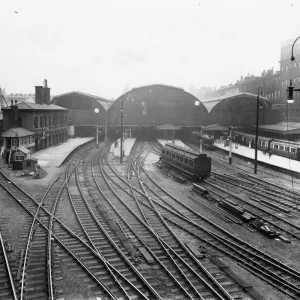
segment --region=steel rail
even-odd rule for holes
[[[147,196],[149,202],[157,215],[173,236],[181,246],[189,255],[192,259],[200,268],[217,287],[225,296],[228,299],[233,299],[230,295],[217,281],[210,273],[200,262],[194,255],[187,247],[178,237],[172,229],[168,226],[156,207],[152,200],[146,191],[144,185],[141,181],[140,176],[140,167],[144,160],[148,154],[146,154],[142,160],[140,162],[138,166],[137,173],[140,185]],[[215,295],[216,296],[221,299],[225,299],[215,290],[215,288],[203,278],[201,276],[197,276]]]
[[[106,183],[110,188],[113,194],[122,202],[124,206],[126,206],[129,211],[150,231],[153,235],[156,240],[157,240],[159,244],[161,244],[156,234],[151,227],[149,227],[147,223],[146,223],[138,216],[136,214],[121,198],[114,190],[108,182],[104,175],[105,170],[104,169],[102,164],[100,170],[102,173],[102,175]],[[176,278],[172,275],[170,271],[168,269],[168,274],[172,276],[173,279],[184,293],[191,299],[193,299],[191,295],[189,293]],[[161,245],[167,255],[170,259],[175,265],[181,274],[181,271],[174,260],[170,255],[167,250],[163,245]],[[100,189],[101,194],[107,199],[105,195],[103,194],[101,190]],[[109,176],[106,172],[106,175],[109,179]],[[100,160],[99,163],[101,164]]]
[[[235,178],[229,178],[225,175],[214,172],[214,175],[221,177],[226,180],[229,181],[236,181],[236,185],[241,186],[241,185],[238,181],[242,182],[246,185],[242,186],[242,187],[250,192],[258,195],[282,205],[288,207],[288,208],[297,209],[297,203],[296,205],[292,202],[295,201],[299,201],[300,199],[287,199],[288,196],[286,195],[287,197],[283,197],[277,194],[280,194],[280,192],[275,190],[274,192],[266,191],[267,187],[260,186],[253,190],[253,182],[246,182],[242,180]],[[252,184],[252,189],[251,187]]]
[[[234,239],[246,245],[254,250],[258,252],[262,255],[268,257],[268,260],[275,262],[281,265],[282,268],[285,269],[292,274],[295,273],[299,278],[300,280],[300,272],[299,272],[295,270],[290,267],[278,262],[278,261],[269,255],[264,253],[261,251],[252,246],[248,243],[240,239],[228,231],[224,229],[217,224],[216,224],[202,215],[200,213],[196,212],[186,204],[179,200],[168,192],[150,177],[148,177],[151,181],[163,191],[172,199],[177,203],[184,207],[186,209],[191,213],[197,217],[199,217],[207,222],[214,227],[230,236]]]
[[[43,227],[44,225],[41,221],[36,218],[35,219],[35,214],[33,214],[31,210],[26,207],[9,189],[0,182],[1,186],[16,200],[17,200],[20,205],[31,215],[34,217],[33,221],[38,221]],[[12,181],[14,185],[14,187],[21,191],[23,193],[35,203],[38,207],[38,208],[42,208],[47,214],[55,218],[55,217],[42,206],[41,207],[42,201],[39,203],[34,199],[31,196]],[[48,192],[53,183],[57,181],[57,180],[66,168],[64,168],[64,169],[59,175],[53,182],[50,186],[46,193]],[[4,178],[6,178],[7,180],[11,180],[9,179],[1,172]],[[48,230],[50,238],[51,240],[51,231]],[[51,261],[48,260],[48,265],[51,265]],[[62,225],[64,228],[68,230],[68,228],[67,228]],[[75,236],[78,238],[77,236],[73,234]],[[68,232],[71,234],[73,233]],[[24,267],[23,270],[24,272]]]
[[[279,216],[271,212],[270,212],[263,208],[258,206],[255,204],[247,201],[225,188],[214,183],[214,184],[208,181],[205,182],[205,183],[219,190],[224,192],[241,201],[247,205],[251,206],[267,214],[268,215],[273,217],[297,230],[298,230],[298,234],[292,232],[287,229],[286,229],[281,226],[254,212],[247,209],[244,209],[247,211],[252,214],[253,214],[262,219],[273,225],[275,227],[285,232],[295,238],[299,240],[300,238],[300,227],[294,224],[287,220],[286,220]],[[224,179],[223,180],[231,184],[234,184]],[[226,197],[222,196],[224,200],[225,198]]]
[[[1,249],[3,254],[4,262],[8,275],[11,288],[11,290],[13,297],[14,300],[18,300],[18,299],[15,286],[14,280],[12,274],[8,257],[6,250],[4,241],[0,229],[0,241]]]
[[[174,254],[177,258],[178,259],[184,264],[185,264],[185,262],[175,251],[174,252],[172,248],[170,248],[170,245],[165,244],[165,248],[166,246],[168,250],[169,248],[168,252],[173,252],[173,256]],[[195,273],[193,269],[191,271],[193,274],[194,272],[196,276],[200,276],[196,273]],[[158,239],[160,239],[162,243],[166,243],[161,239],[158,235]],[[200,277],[200,281],[203,281],[202,277],[201,279]],[[152,226],[149,223],[148,221],[149,226]],[[190,253],[190,257],[191,255],[193,253]],[[189,269],[189,266],[186,267]],[[186,251],[187,253],[188,255],[188,251]],[[184,274],[183,272],[183,276],[185,276]],[[134,164],[134,162],[131,163]],[[117,184],[119,186],[116,182],[115,184]],[[213,289],[211,288],[210,288],[211,290]],[[220,297],[220,295],[217,296]],[[127,192],[126,190],[125,192]],[[186,250],[188,250],[187,248]],[[128,186],[128,183],[127,184]]]
[[[194,236],[207,243],[211,246],[237,260],[243,265],[244,264],[249,268],[254,269],[258,274],[262,274],[264,276],[268,279],[275,281],[276,283],[272,282],[272,285],[277,287],[276,284],[280,284],[284,286],[284,288],[278,287],[278,289],[294,298],[298,300],[298,296],[295,298],[295,296],[289,292],[285,290],[288,286],[291,290],[299,296],[300,292],[298,287],[286,281],[281,279],[281,277],[277,275],[272,273],[266,268],[261,266],[257,263],[252,260],[252,263],[256,264],[257,267],[252,265],[248,262],[249,258],[248,254],[244,254],[240,251],[247,252],[247,250],[238,245],[235,244],[216,234],[209,230],[202,227],[198,224],[190,219],[175,211],[171,209],[166,207],[162,204],[158,203],[158,205],[178,218],[187,222],[195,228],[205,232],[210,236],[212,236],[222,244],[226,245],[230,249],[235,253],[235,255],[209,241],[204,239],[197,234],[193,233]],[[186,231],[191,232],[191,231],[182,225],[177,219],[173,220],[164,213],[163,212],[163,217],[170,222],[171,222],[182,230]],[[236,254],[238,254],[244,258],[244,260],[237,256]],[[142,202],[140,203],[144,206],[148,205]],[[238,250],[234,247],[237,247],[241,250]],[[268,284],[271,282],[267,280]],[[260,266],[263,270],[259,269]]]
[[[258,250],[259,249],[253,249],[257,252],[264,256],[268,257],[268,263],[277,268],[281,269],[281,270],[290,274],[290,276],[295,276],[299,281],[300,277],[300,276],[299,272],[298,272],[287,266],[286,266],[272,258]],[[239,239],[227,231],[215,224],[211,224],[215,227],[219,227],[219,231],[220,230],[228,234],[236,240],[240,241],[240,239]],[[300,291],[299,288],[295,287],[294,285],[287,281],[285,281],[286,286],[288,286],[293,290],[295,290]],[[239,247],[244,251],[249,251],[244,248],[235,244],[235,247]],[[262,259],[261,256],[256,255],[258,254],[251,253],[252,256],[255,256],[261,259]],[[207,220],[207,222],[212,223],[214,223],[202,216],[201,218]],[[242,242],[248,246],[248,247],[253,248],[253,247],[245,242]],[[182,219],[182,214],[178,214],[178,218],[180,216]],[[180,203],[184,206],[187,206],[183,203]],[[170,209],[165,207],[165,209],[167,209],[171,211]],[[204,229],[205,228],[201,227],[203,231]],[[268,272],[270,271],[266,269],[267,273]],[[169,196],[173,198],[175,197],[171,196]],[[199,228],[201,228],[200,227],[198,224]],[[167,190],[166,193],[168,193]]]
[[[272,257],[267,254],[266,254],[255,248],[246,242],[241,240],[229,232],[220,227],[216,224],[206,218],[199,213],[196,212],[183,203],[179,200],[177,199],[168,192],[157,183],[153,181],[151,177],[147,177],[156,185],[177,202],[181,205],[182,205],[191,212],[195,214],[197,216],[204,220],[221,231],[223,231],[227,234],[229,234],[232,238],[237,240],[241,242],[254,250],[258,252],[262,255],[268,258],[268,261],[273,261],[274,263],[278,263],[278,261]],[[292,275],[294,271],[296,275],[296,276],[300,276],[300,273],[289,267],[281,263],[279,263],[283,269],[287,268],[287,269]],[[138,193],[142,195],[146,196],[143,192],[138,189],[134,187],[132,188]],[[124,179],[120,177],[120,178],[125,184],[126,182]],[[147,172],[145,174],[148,176]],[[114,170],[115,174],[118,174],[115,172]],[[154,201],[156,200],[151,199]],[[157,202],[156,202],[156,203],[160,204]]]
[[[133,271],[144,283],[148,288],[150,287],[148,283],[145,279],[129,260],[127,258],[121,250],[112,239],[98,220],[88,202],[81,188],[78,176],[78,169],[77,167],[75,171],[76,173],[76,180],[78,188],[86,206],[92,218],[99,228],[103,233],[109,241],[115,248],[119,254],[126,262]],[[111,264],[105,260],[104,256],[101,252],[95,245],[85,228],[84,228],[84,232],[85,232],[89,240],[93,246],[95,250],[99,252],[99,253],[103,258],[108,268],[108,269],[112,274],[112,276],[114,276],[110,269],[114,267]],[[123,276],[124,275],[115,269],[116,272],[133,288],[140,294],[143,298],[148,299],[142,292],[133,285],[131,283],[127,278]],[[76,210],[76,215],[79,221],[82,225],[84,227],[79,216],[76,209],[72,198],[69,190],[68,188],[68,193],[72,202],[72,205],[75,212]],[[123,287],[121,283],[115,278],[115,280],[123,291],[126,296],[130,299],[130,297],[127,292]],[[149,290],[153,292],[151,289]]]
[[[93,170],[93,176],[96,184],[100,192],[104,198],[108,203],[112,209],[117,215],[126,225],[131,231],[134,235],[142,244],[157,262],[164,270],[178,285],[182,290],[182,288],[180,284],[174,276],[165,266],[155,254],[149,247],[148,245],[143,239],[128,223],[121,215],[106,197],[102,192],[101,188],[100,187],[95,178],[95,175]],[[153,234],[152,229],[149,229],[151,232]],[[128,195],[132,196],[132,195],[128,193]],[[132,213],[134,213],[135,214],[136,213],[132,211]],[[142,221],[145,222],[147,221]]]
[[[98,278],[81,260],[69,247],[65,245],[65,242],[62,242],[60,238],[53,232],[51,232],[48,227],[44,225],[42,220],[37,219],[36,220],[47,232],[51,233],[52,237],[60,244],[62,248],[66,250],[78,263],[97,283],[100,286],[104,289],[104,291],[114,299],[117,300],[117,298],[109,291],[104,283],[100,280]],[[69,234],[74,238],[76,239],[88,249],[98,258],[101,260],[101,258],[98,253],[83,241],[78,235],[73,232],[65,225],[58,219],[43,207],[40,207],[46,212],[56,220],[67,232]],[[4,188],[22,207],[31,217],[34,217],[34,214],[17,198],[4,186],[3,185]],[[38,202],[34,204],[38,205]],[[32,200],[35,202],[34,198]]]

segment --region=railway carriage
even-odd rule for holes
[[[192,178],[202,180],[210,176],[211,170],[211,158],[206,155],[190,149],[169,143],[162,147],[161,157],[162,161],[179,170],[184,172]]]
[[[285,157],[288,157],[295,160],[300,160],[300,143],[291,141],[275,139],[264,137],[258,136],[258,149],[269,153],[274,154]],[[249,146],[255,149],[255,135],[248,134],[240,132],[235,132],[235,141],[245,146]]]

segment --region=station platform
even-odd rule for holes
[[[125,138],[125,140],[123,142],[123,151],[124,157],[130,156],[129,155],[134,144],[136,140],[136,138]],[[111,153],[115,156],[120,157],[120,147],[121,147],[120,143],[120,139],[117,139],[112,145],[110,149],[110,153]]]
[[[95,138],[93,137],[86,137],[84,138],[73,138],[57,146],[53,146],[43,150],[34,153],[30,156],[38,159],[38,164],[43,167],[58,167],[62,164],[65,159],[74,149],[83,144],[86,143],[91,140]]]
[[[296,172],[300,172],[300,161],[293,160],[285,157],[280,156],[273,154],[270,157],[268,154],[264,154],[262,151],[258,150],[257,153],[257,160],[260,162],[282,168],[283,169],[290,170]],[[249,158],[254,160],[255,156],[255,149],[240,145],[241,144],[232,143],[232,152],[233,154],[237,154],[244,157]],[[222,142],[215,142],[214,144],[216,147],[226,151],[229,152],[229,146],[224,147],[224,141]]]

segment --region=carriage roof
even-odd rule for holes
[[[163,145],[163,149],[171,151],[173,151],[178,154],[181,155],[182,155],[188,158],[194,159],[200,156],[202,157],[205,156],[206,158],[206,154],[201,154],[197,151],[195,151],[186,147],[184,147],[176,145],[169,143],[167,145],[166,143],[164,147]]]

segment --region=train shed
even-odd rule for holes
[[[51,103],[67,108],[69,111],[68,118],[69,116],[69,134],[71,135],[75,134],[77,136],[86,136],[97,133],[95,129],[98,124],[102,129],[102,134],[104,134],[104,129],[106,122],[106,113],[109,107],[112,103],[112,100],[107,99],[89,94],[84,93],[77,91],[73,91],[55,96],[52,100]]]
[[[181,88],[172,86],[157,84],[135,88],[120,96],[111,106],[108,111],[108,123],[110,127],[111,133],[118,131],[121,125],[121,107],[123,104],[123,125],[127,131],[133,131],[131,135],[136,136],[140,134],[145,134],[148,136],[152,134],[159,134],[159,126],[170,126],[173,128],[192,128],[201,125],[206,125],[208,116],[207,110],[201,102],[196,97],[185,91]],[[198,107],[194,104],[198,102]]]
[[[257,96],[253,94],[247,93],[237,93],[239,94],[225,95],[205,100],[203,104],[207,109],[209,113],[209,124],[218,124],[224,126],[230,126],[247,127],[252,126],[256,124]],[[280,121],[280,114],[276,111],[272,111],[272,107],[270,103],[267,98],[260,96],[259,120],[259,124],[271,124]]]

